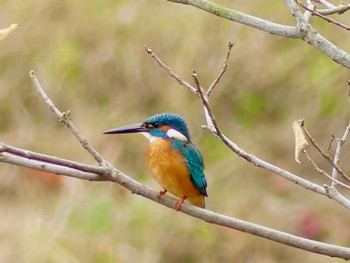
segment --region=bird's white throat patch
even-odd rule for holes
[[[188,141],[186,137],[181,133],[178,131],[174,129],[169,129],[166,134],[171,138],[177,139],[181,141],[187,142]]]
[[[146,137],[149,141],[151,143],[156,140],[160,138],[157,138],[159,137],[153,136],[150,134],[146,132],[141,132],[142,135]]]

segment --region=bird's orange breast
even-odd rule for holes
[[[191,203],[197,206],[204,207],[204,197],[194,185],[191,180],[191,178],[185,158],[180,151],[173,148],[171,141],[159,138],[149,144],[147,152],[147,163],[151,172],[154,177],[163,188],[178,198],[184,198]]]

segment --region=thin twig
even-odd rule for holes
[[[69,111],[65,112],[61,112],[47,95],[36,77],[34,71],[31,71],[30,74],[33,84],[35,88],[53,113],[56,114],[60,121],[71,131],[81,144],[95,159],[100,165],[109,165],[102,157],[87,141],[81,134],[74,124],[71,120]]]
[[[207,94],[201,87],[197,74],[195,70],[193,70],[192,76],[196,85],[198,97],[200,98],[204,107],[204,109],[206,120],[207,125],[205,128],[212,132],[212,134],[216,135],[218,136],[220,132],[218,128],[218,125],[216,120],[213,114],[209,104],[209,99]]]
[[[331,138],[328,145],[327,150],[327,154],[330,155],[331,150],[333,143],[335,139],[335,137],[332,133]]]
[[[350,189],[350,186],[343,183],[337,180],[337,179],[330,175],[326,172],[318,167],[317,165],[312,159],[309,154],[305,151],[302,153],[304,153],[308,160],[313,166],[316,172],[326,177],[332,181],[333,184],[333,182],[344,187],[348,189]]]
[[[324,15],[323,15],[317,11],[309,8],[303,4],[299,2],[299,5],[305,9],[306,10],[310,12],[311,12],[312,15],[317,16],[323,19],[328,22],[336,25],[344,29],[349,31],[350,29],[350,27],[333,19],[328,17]]]
[[[144,46],[145,50],[151,57],[155,59],[155,60],[161,68],[162,68],[173,78],[181,85],[184,86],[191,91],[191,92],[196,93],[196,89],[190,84],[184,80],[169,67],[159,58],[153,50],[152,48],[148,48],[147,46]]]
[[[334,162],[337,166],[339,164],[340,158],[341,150],[347,139],[349,135],[350,129],[350,116],[348,122],[348,123],[347,127],[346,127],[342,137],[337,141],[337,144],[334,156]],[[349,113],[350,115],[350,83],[349,81],[347,82],[348,86],[348,95],[347,93],[348,99]],[[337,171],[334,167],[333,169],[332,173],[332,177],[336,179],[337,177],[338,172]]]
[[[314,139],[307,130],[303,122],[301,125],[301,127],[305,135],[309,140],[311,143],[324,158],[329,161],[329,162],[344,179],[348,182],[350,182],[350,177],[347,175],[345,173],[332,159],[329,154],[325,153],[322,149],[316,142]]]
[[[228,47],[228,51],[226,55],[225,60],[224,60],[222,68],[218,75],[208,89],[206,93],[209,98],[212,92],[216,86],[220,81],[222,77],[226,71],[228,67],[228,62],[231,52],[232,48],[234,44],[231,42],[229,42]]]

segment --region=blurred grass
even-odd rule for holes
[[[74,121],[84,135],[105,157],[125,172],[155,189],[159,188],[147,171],[144,160],[145,140],[135,135],[125,136],[102,136],[102,131],[117,126],[141,121],[150,115],[159,112],[172,111],[183,115],[189,122],[193,139],[204,155],[208,183],[208,209],[296,234],[349,246],[349,229],[348,215],[344,209],[324,198],[304,190],[266,171],[253,167],[231,153],[214,138],[200,128],[204,121],[201,105],[196,98],[163,72],[144,51],[144,45],[151,46],[165,62],[187,80],[191,82],[191,71],[196,68],[202,84],[209,85],[219,71],[230,40],[235,43],[228,71],[213,94],[211,101],[218,120],[225,134],[248,151],[320,184],[329,183],[315,173],[308,163],[297,165],[293,159],[294,140],[291,129],[292,121],[304,117],[310,131],[325,148],[331,135],[341,136],[348,117],[347,87],[348,71],[301,41],[278,38],[216,17],[190,7],[172,4],[165,1],[41,1],[22,1],[14,0],[1,2],[0,29],[17,22],[21,28],[0,44],[0,125],[1,141],[19,147],[89,163],[94,163],[71,135],[48,110],[32,88],[28,73],[33,69],[49,94],[61,110],[70,110]],[[300,251],[241,233],[209,225],[130,194],[116,185],[105,183],[90,183],[68,178],[43,179],[35,172],[0,164],[0,202],[2,213],[0,220],[0,262],[293,262],[336,262],[341,261]],[[262,3],[245,2],[235,3],[225,0],[217,3],[292,25],[293,20],[282,2],[269,1]],[[349,35],[345,31],[313,18],[320,32],[343,48],[347,47]],[[342,166],[347,170],[349,153],[344,149]],[[330,168],[315,152],[311,152],[325,170]],[[349,15],[345,14],[339,18],[348,22]]]

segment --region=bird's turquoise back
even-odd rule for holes
[[[202,156],[198,149],[191,143],[181,141],[177,140],[173,140],[173,147],[181,152],[185,159],[191,176],[191,180],[196,188],[205,196],[207,196],[207,194],[206,190],[207,184],[204,173],[204,164]]]

